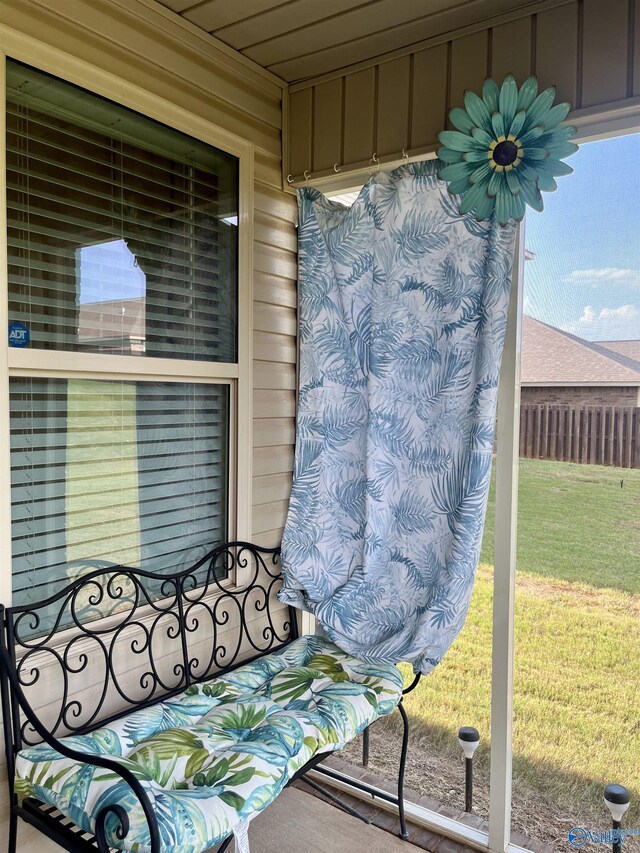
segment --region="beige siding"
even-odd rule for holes
[[[254,233],[254,388],[253,515],[255,540],[264,545],[279,544],[293,468],[296,337],[296,262],[295,199],[281,191],[281,116],[282,88],[270,76],[251,69],[243,58],[237,61],[223,50],[217,51],[211,39],[171,22],[166,14],[145,0],[15,0],[2,4],[2,23],[148,90],[255,144]],[[20,827],[20,851],[52,852],[60,849],[24,825]],[[6,784],[0,784],[0,850],[6,847]]]
[[[290,159],[284,170],[300,182],[305,169],[315,178],[329,176],[336,161],[344,172],[366,169],[374,151],[388,162],[401,159],[403,148],[411,157],[431,153],[438,147],[437,133],[445,127],[448,109],[462,104],[465,89],[478,91],[489,74],[501,81],[507,73],[513,73],[519,83],[534,72],[543,86],[557,85],[559,99],[571,102],[575,111],[568,117],[577,120],[588,113],[635,108],[640,117],[640,48],[640,13],[637,0],[543,0],[466,25],[462,19],[454,29],[413,46],[291,85],[288,137]],[[332,93],[330,111],[325,103],[328,91]],[[341,151],[342,160],[334,160]]]

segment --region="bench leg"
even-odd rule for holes
[[[400,825],[400,836],[404,839],[408,839],[408,834],[405,814],[404,795],[404,779],[408,747],[409,735],[409,722],[407,713],[401,701],[398,706],[403,722],[403,733],[401,754],[398,778],[398,802]]]
[[[227,849],[231,843],[233,839],[233,835],[231,835],[225,840],[219,848],[218,847],[217,853],[224,853]]]
[[[368,769],[369,763],[370,741],[370,728],[368,727],[363,731],[362,754],[362,766]]]
[[[18,817],[12,807],[10,811],[9,826],[7,849],[8,853],[16,853],[17,847],[17,829]]]

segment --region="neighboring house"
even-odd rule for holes
[[[640,340],[591,342],[524,315],[523,319],[521,377],[521,404],[564,405],[575,407],[588,406],[615,406],[640,407]]]
[[[145,353],[145,300],[143,296],[133,299],[126,299],[81,303],[78,312],[79,317],[78,342],[82,350],[90,350],[96,352],[116,352],[126,354],[134,354]]]

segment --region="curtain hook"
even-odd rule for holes
[[[286,177],[287,183],[290,184],[294,183],[294,179],[292,175],[290,174],[289,173]]]
[[[310,178],[310,174],[308,170],[305,170],[303,174],[305,179],[306,184],[308,185],[309,183]]]
[[[402,158],[408,161],[409,160],[409,156],[404,147],[402,149]]]
[[[341,166],[340,168],[336,162],[333,167],[335,173],[337,173],[341,172]]]
[[[377,164],[376,174],[380,173],[380,168],[381,164],[379,159],[377,156],[376,152],[374,152],[372,157],[369,161],[370,171],[370,175],[373,175],[373,169],[372,164]]]

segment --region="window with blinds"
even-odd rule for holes
[[[229,411],[228,388],[215,385],[70,379],[14,378],[10,380],[14,601],[22,603],[44,599],[70,580],[101,562],[137,567],[156,572],[185,568],[226,538],[227,516],[226,479]]]
[[[30,368],[10,369],[10,402],[14,605],[47,598],[69,581],[99,565],[126,565],[160,573],[185,568],[228,537],[233,406],[229,366],[237,363],[238,158],[63,81],[16,62],[7,61],[7,170],[9,323],[26,330],[19,345],[31,349]],[[108,371],[102,367],[103,354],[210,363],[206,380],[181,368],[174,382],[158,360],[153,379],[132,371],[131,360],[110,359]],[[74,351],[74,371],[58,361],[60,351]],[[216,377],[216,364],[225,364],[225,372]]]
[[[236,361],[238,159],[120,106],[23,65],[9,61],[7,99],[7,199],[9,262],[9,316],[29,328],[31,346],[43,349],[102,352],[224,362]]]

